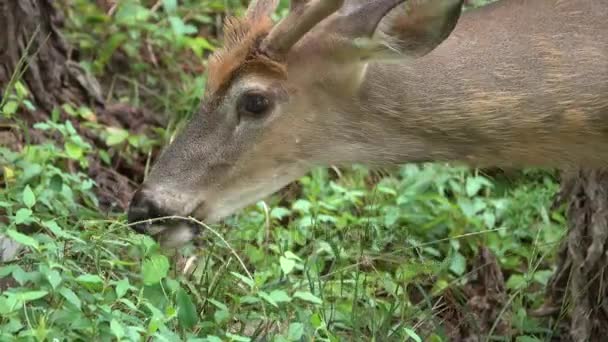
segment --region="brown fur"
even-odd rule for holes
[[[265,70],[274,74],[285,75],[285,66],[277,62],[272,60],[259,51],[259,44],[262,38],[268,34],[273,25],[271,19],[265,16],[256,16],[254,21],[232,17],[227,19],[224,28],[225,40],[223,49],[219,50],[210,58],[208,67],[209,73],[207,90],[209,94],[214,94],[220,89],[228,85],[238,72],[245,69],[249,71],[253,69],[260,70]]]

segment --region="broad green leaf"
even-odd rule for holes
[[[281,290],[273,290],[269,295],[270,298],[272,298],[272,300],[278,303],[285,302],[290,302],[291,300],[291,298],[285,291]]]
[[[285,257],[291,259],[299,261],[301,261],[301,258],[296,255],[292,252],[290,251],[286,251],[284,254]]]
[[[178,319],[182,327],[186,329],[190,329],[195,326],[198,320],[198,316],[196,308],[191,298],[183,289],[178,289],[176,296],[176,301],[178,308]]]
[[[297,200],[292,204],[292,209],[300,212],[306,214],[310,212],[311,204],[309,201],[301,199]]]
[[[91,274],[83,274],[85,275],[81,275],[76,278],[76,281],[83,283],[103,283],[103,280],[100,276]]]
[[[100,290],[103,286],[104,282],[102,278],[97,275],[89,274],[85,274],[77,277],[75,280],[86,288],[90,290],[91,291],[96,291]]]
[[[238,335],[232,334],[228,332],[226,332],[226,337],[230,338],[229,339],[229,341],[242,342],[248,342],[252,340],[250,338]]]
[[[110,323],[110,328],[112,332],[119,340],[123,338],[125,334],[124,328],[121,323],[119,323],[116,319],[112,319]]]
[[[276,307],[278,307],[278,305],[274,300],[274,299],[269,296],[268,293],[264,292],[265,291],[260,291],[258,294],[258,296],[266,301],[272,305]]]
[[[175,12],[177,8],[177,0],[163,0],[163,7],[166,12],[170,14]]]
[[[229,311],[228,307],[225,304],[218,301],[214,299],[210,298],[207,300],[219,309],[225,311]]]
[[[281,219],[290,215],[291,213],[287,208],[281,207],[276,207],[271,210],[270,215],[273,218],[277,219]]]
[[[458,275],[463,275],[466,270],[466,259],[458,252],[456,252],[451,259],[449,269],[453,272]]]
[[[16,101],[7,101],[5,105],[4,105],[2,109],[2,113],[7,117],[11,116],[16,113],[17,110],[19,106],[19,103]]]
[[[209,335],[205,337],[205,338],[207,342],[223,342],[222,339],[217,336],[213,335]]]
[[[13,240],[21,244],[26,246],[31,247],[37,250],[39,249],[39,245],[38,241],[33,238],[12,229],[8,229],[10,230],[7,230],[7,235]]]
[[[108,146],[112,146],[117,145],[122,143],[128,138],[129,134],[129,132],[123,129],[112,127],[108,127],[107,130],[109,134],[106,139],[106,143]]]
[[[46,273],[46,277],[53,289],[56,289],[59,285],[61,283],[62,279],[61,275],[57,270],[51,269]]]
[[[7,276],[11,274],[16,268],[17,270],[17,266],[12,264],[11,264],[4,266],[0,267],[0,278],[6,277]]]
[[[296,298],[315,304],[322,304],[322,300],[316,296],[309,292],[297,291],[296,291],[292,297]]]
[[[230,315],[229,311],[221,310],[217,310],[214,314],[214,319],[217,324],[223,324],[223,323],[228,321],[230,317]]]
[[[23,202],[28,208],[32,208],[35,204],[36,203],[36,199],[35,195],[28,184],[26,186],[23,192],[22,197]]]
[[[294,322],[289,325],[288,332],[288,339],[291,341],[299,341],[301,340],[304,333],[304,326],[302,323]]]
[[[526,278],[523,276],[519,274],[514,274],[509,277],[509,278],[505,285],[508,289],[517,290],[521,288],[523,288],[527,285]]]
[[[22,224],[29,221],[31,218],[33,213],[31,209],[23,208],[21,208],[16,212],[14,220],[16,224]]]
[[[67,300],[67,301],[75,306],[79,309],[81,309],[81,303],[82,305],[80,298],[74,293],[72,289],[65,287],[58,292]]]
[[[158,283],[167,276],[170,266],[169,262],[166,256],[162,255],[154,255],[147,259],[143,262],[142,271],[142,275],[143,281],[145,285],[153,285]]]
[[[282,270],[286,275],[292,272],[296,264],[296,263],[294,260],[286,258],[282,256],[280,258],[280,265]]]
[[[115,289],[117,297],[120,298],[124,296],[127,292],[130,286],[129,280],[128,278],[124,278],[122,279],[116,283],[116,289]]]
[[[17,293],[15,295],[18,300],[22,302],[26,302],[36,300],[42,298],[48,294],[48,291],[29,291],[25,292]]]
[[[84,152],[82,148],[78,145],[70,141],[66,141],[64,145],[64,147],[65,151],[69,158],[76,160],[78,160],[83,157]]]

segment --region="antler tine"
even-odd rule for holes
[[[345,7],[344,15],[334,24],[339,26],[340,33],[356,37],[361,36],[366,37],[372,35],[379,22],[384,18],[386,14],[396,7],[409,1],[407,0],[368,0],[356,1],[350,0]],[[365,21],[360,19],[365,17]]]
[[[252,20],[258,19],[264,16],[270,16],[275,10],[278,5],[279,0],[251,0],[246,12],[246,17]]]
[[[300,8],[306,4],[309,0],[292,0],[290,3],[290,12],[297,10],[299,8]]]
[[[292,0],[291,10],[287,17],[277,24],[272,30],[262,44],[262,49],[274,56],[284,56],[289,50],[294,45],[309,31],[317,24],[341,8],[345,0],[313,0],[309,1],[301,0]]]

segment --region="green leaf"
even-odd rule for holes
[[[82,148],[78,145],[70,141],[66,141],[64,144],[64,148],[66,153],[70,159],[78,160],[83,157],[84,152]]]
[[[39,245],[38,241],[33,238],[12,229],[8,229],[7,231],[7,235],[13,240],[21,244],[26,246],[31,247],[37,250],[39,249]]]
[[[250,287],[253,288],[255,284],[254,285],[254,281],[250,278],[241,274],[234,272],[230,272],[232,275],[238,278]]]
[[[122,143],[128,138],[129,134],[129,132],[123,129],[112,127],[108,127],[107,130],[109,134],[107,138],[106,139],[106,144],[109,146],[114,146]]]
[[[270,298],[272,298],[272,300],[278,303],[285,302],[290,302],[291,300],[291,298],[285,291],[281,290],[273,290],[269,295]]]
[[[103,283],[103,279],[100,276],[91,274],[83,274],[85,275],[81,275],[76,278],[76,281],[82,283]]]
[[[316,296],[309,292],[296,291],[293,296],[294,298],[298,298],[305,301],[315,304],[322,304],[322,300]]]
[[[36,199],[35,195],[28,184],[26,186],[23,192],[22,197],[23,202],[28,208],[32,208],[35,204],[36,203]]]
[[[2,111],[2,113],[6,116],[8,117],[11,116],[16,113],[17,110],[19,106],[19,103],[15,101],[9,101],[3,106]]]
[[[516,290],[522,288],[524,288],[527,284],[526,278],[523,276],[519,274],[514,274],[509,277],[509,278],[505,285],[509,289]]]
[[[143,281],[145,285],[153,285],[158,283],[167,276],[170,266],[169,262],[166,256],[162,255],[154,255],[144,261],[142,268],[142,275]]]
[[[7,296],[9,297],[0,296],[0,314],[3,315],[10,313],[19,309],[20,303],[19,303],[14,295]]]
[[[411,337],[415,342],[422,342],[422,340],[420,336],[413,330],[408,328],[404,328],[405,331],[407,335]]]
[[[18,300],[22,302],[26,302],[36,300],[42,298],[48,294],[48,291],[29,291],[25,292],[17,293],[15,295]]]
[[[286,275],[292,272],[296,265],[296,263],[294,260],[286,258],[282,256],[280,258],[280,265],[282,270]]]
[[[274,299],[269,296],[266,292],[262,291],[261,290],[258,294],[259,298],[260,297],[272,305],[276,307],[278,307],[278,305],[274,300]]]
[[[119,340],[123,338],[125,333],[124,328],[116,319],[112,319],[110,323],[110,328],[112,332]]]
[[[59,175],[53,175],[50,180],[49,187],[50,189],[56,192],[60,192],[62,190],[63,184],[63,180],[61,176]]]
[[[184,290],[180,288],[177,292],[176,298],[176,302],[178,307],[178,319],[182,327],[186,329],[190,329],[195,326],[198,320],[198,315],[194,304],[191,298]]]
[[[62,280],[61,274],[56,270],[53,269],[53,270],[48,271],[48,273],[46,273],[46,277],[53,289],[55,289],[58,287]]]
[[[463,255],[458,252],[456,252],[452,258],[450,262],[450,264],[449,269],[453,272],[458,275],[463,275],[466,270],[466,260]]]
[[[29,221],[31,219],[32,215],[32,210],[26,208],[22,208],[17,211],[15,215],[14,222],[17,224],[22,224]]]
[[[311,204],[309,201],[301,199],[298,200],[292,204],[292,209],[296,211],[298,211],[304,214],[306,214],[310,212]]]
[[[85,274],[77,277],[75,280],[86,288],[90,290],[91,291],[96,291],[100,290],[103,286],[104,282],[102,278],[97,275],[89,274]]]
[[[218,301],[214,299],[210,298],[207,300],[219,309],[225,311],[229,311],[228,307],[225,304]]]
[[[281,207],[276,207],[271,210],[270,215],[273,218],[277,219],[281,219],[290,215],[291,213],[287,208]]]
[[[285,257],[291,259],[299,261],[303,260],[292,252],[290,251],[286,251],[284,254]]]
[[[301,323],[296,322],[290,324],[288,330],[288,339],[291,341],[299,341],[301,340],[304,333],[304,325]]]
[[[226,337],[227,337],[231,340],[229,341],[244,342],[248,342],[252,340],[250,338],[238,335],[232,334],[228,332],[226,332]]]
[[[70,288],[64,287],[59,292],[67,301],[75,306],[79,309],[81,309],[81,305],[82,305],[81,301],[77,295]]]
[[[127,292],[130,286],[129,280],[128,278],[124,278],[122,279],[116,283],[116,289],[115,289],[117,297],[120,298],[124,296]]]
[[[223,310],[216,310],[214,314],[214,319],[217,324],[221,324],[229,320],[230,316],[230,315],[229,311]]]
[[[213,335],[207,335],[205,338],[206,341],[209,342],[223,342],[222,339],[217,336]]]
[[[176,11],[177,7],[177,0],[163,0],[163,7],[166,13],[173,13]]]

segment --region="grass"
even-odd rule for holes
[[[147,154],[170,136],[196,107],[205,80],[194,66],[204,67],[204,56],[217,42],[192,33],[214,25],[214,18],[226,10],[241,10],[235,3],[220,1],[199,4],[164,1],[161,7],[132,0],[117,8],[114,16],[105,15],[87,1],[75,1],[67,11],[70,22],[68,38],[82,53],[83,64],[108,84],[106,98],[144,106],[164,115],[168,126],[151,137],[92,123],[89,109],[70,104],[61,108],[74,113],[70,121],[60,122],[53,117],[28,129],[55,132],[56,141],[29,145],[16,152],[0,146],[1,185],[0,200],[0,231],[27,248],[18,259],[0,266],[0,277],[11,276],[17,284],[0,294],[0,341],[87,340],[158,341],[343,341],[446,341],[455,336],[474,336],[485,341],[545,341],[555,334],[555,321],[531,316],[528,311],[542,305],[544,287],[551,274],[555,250],[566,229],[562,210],[550,208],[559,183],[548,171],[524,170],[509,178],[453,165],[432,164],[408,165],[380,172],[357,166],[347,169],[317,169],[298,181],[291,192],[270,197],[213,227],[197,222],[203,232],[197,248],[191,245],[178,251],[164,251],[148,237],[136,234],[126,225],[123,213],[103,214],[94,191],[96,183],[85,173],[90,159],[100,153],[76,132],[73,123],[85,123],[108,144],[100,156]],[[32,110],[31,95],[18,79],[5,91],[0,112],[6,120],[18,122],[18,110]],[[135,62],[127,71],[116,74],[112,71],[120,54]]]

